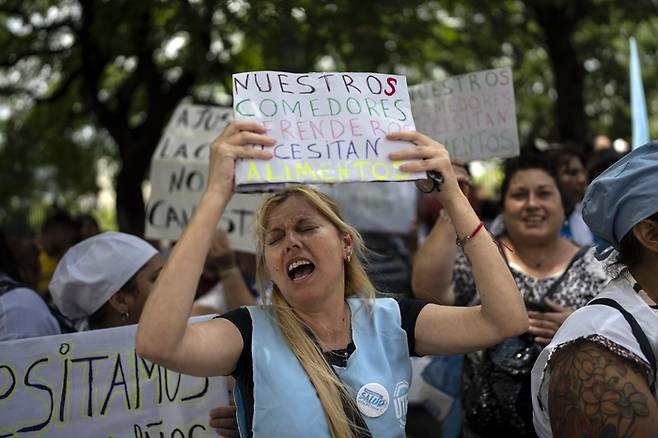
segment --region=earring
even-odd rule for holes
[[[121,315],[121,317],[123,321],[127,321],[128,320],[130,315],[129,314],[128,312],[122,312]]]
[[[352,253],[351,249],[350,249],[345,258],[345,261],[346,259],[347,263],[350,263],[351,261]]]

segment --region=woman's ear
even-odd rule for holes
[[[112,295],[108,301],[111,307],[119,313],[121,314],[125,314],[129,312],[130,306],[129,297],[128,299],[129,294],[127,294],[121,290],[119,290]]]
[[[646,249],[654,253],[658,254],[658,223],[651,220],[646,219],[633,226],[633,233],[635,237],[642,245]]]
[[[343,237],[344,249],[343,259],[344,258],[346,258],[349,254],[350,258],[352,254],[354,249],[353,248],[353,241],[352,237],[349,233],[345,233]]]

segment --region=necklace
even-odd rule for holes
[[[346,367],[349,358],[356,348],[352,340],[351,331],[351,314],[349,305],[345,302],[345,311],[341,320],[343,327],[347,322],[347,331],[349,338],[346,348],[332,349],[326,349],[322,348],[323,343],[320,342],[319,339],[314,336],[315,341],[321,348],[323,354],[327,362],[333,366],[342,367]]]
[[[351,341],[345,349],[331,350],[324,353],[326,360],[332,365],[340,367],[346,367],[349,358],[356,348],[354,343]]]

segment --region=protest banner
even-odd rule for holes
[[[346,222],[363,232],[389,233],[407,235],[412,232],[416,224],[416,215],[418,191],[413,182],[406,182],[390,183],[383,182],[379,183],[344,183],[339,186],[319,185],[318,189],[330,195],[337,203]]]
[[[213,139],[219,135],[232,118],[232,109],[199,105],[181,104],[175,111],[168,124],[152,159],[150,175],[151,190],[146,213],[146,225],[145,234],[147,238],[177,240],[190,218],[206,187],[208,167],[209,145]],[[232,249],[252,253],[256,251],[253,230],[253,216],[263,197],[256,194],[235,194],[217,225],[225,230]]]
[[[0,343],[0,437],[20,436],[25,437],[120,437],[143,438],[151,437],[184,438],[218,436],[208,424],[210,409],[228,404],[228,394],[225,377],[201,378],[176,373],[138,357],[134,349],[135,325],[109,329],[19,340]],[[195,322],[209,317],[194,318]]]
[[[424,174],[410,174],[399,171],[400,162],[392,162],[386,157],[390,152],[408,147],[410,143],[389,141],[384,136],[389,132],[414,129],[405,76],[370,73],[318,73],[298,74],[268,71],[233,74],[233,103],[235,119],[261,122],[268,130],[268,135],[276,139],[276,145],[271,149],[274,156],[272,160],[240,160],[236,166],[236,189],[241,190],[253,189],[255,185],[291,182],[319,183],[414,180],[424,178]]]
[[[412,110],[417,130],[442,143],[448,150],[452,158],[456,158],[466,161],[515,156],[519,154],[519,143],[516,122],[515,102],[511,68],[503,68],[476,72],[409,87]]]

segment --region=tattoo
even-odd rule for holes
[[[649,416],[649,407],[646,395],[636,387],[629,377],[638,371],[633,364],[590,342],[583,341],[574,343],[555,353],[551,361],[551,375],[549,389],[549,407],[553,434],[557,437],[581,435],[588,437],[629,437],[634,435],[636,419]]]

